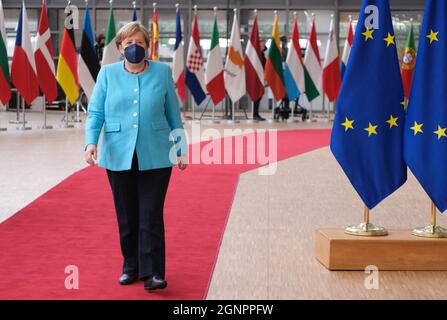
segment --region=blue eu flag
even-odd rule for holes
[[[404,97],[394,34],[388,0],[364,0],[358,21],[349,63],[345,73],[341,90],[337,105],[331,140],[331,148],[332,152],[357,192],[367,207],[371,209],[406,182],[407,174],[402,152],[403,136],[403,131],[405,120]]]
[[[441,212],[447,210],[447,71],[447,0],[428,0],[426,6],[420,37],[412,89],[409,100],[408,110],[404,132],[404,157],[409,167],[424,189]]]

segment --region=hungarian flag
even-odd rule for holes
[[[354,37],[352,22],[350,18],[347,36],[345,42],[341,65],[341,75],[343,79],[344,75],[348,63],[351,50]]]
[[[84,28],[82,36],[82,40],[80,52],[78,68],[79,78],[79,82],[89,100],[91,96],[96,83],[96,79],[100,69],[99,61],[96,52],[94,42],[94,38],[90,19],[88,3],[87,2],[86,6],[84,18]]]
[[[322,87],[324,92],[328,98],[330,102],[334,102],[336,99],[340,90],[341,84],[340,62],[339,60],[337,40],[335,35],[334,26],[334,21],[332,17],[331,21],[329,34],[326,51],[323,69],[322,80]]]
[[[403,62],[401,68],[401,73],[403,85],[404,93],[407,100],[410,96],[410,94],[414,71],[416,58],[416,52],[414,35],[413,28],[412,24],[408,36],[407,44],[403,58]]]
[[[203,61],[200,46],[200,39],[197,20],[197,16],[195,13],[193,22],[191,36],[189,44],[187,60],[186,61],[186,67],[185,82],[194,98],[197,105],[200,105],[206,97],[206,88],[204,76]]]
[[[109,15],[106,33],[105,38],[105,45],[103,53],[102,65],[105,65],[117,62],[121,60],[121,54],[118,49],[115,42],[116,36],[116,29],[114,16],[112,6],[109,10]]]
[[[78,98],[79,94],[78,67],[74,33],[73,24],[73,20],[67,22],[63,33],[57,69],[56,78],[71,104],[74,104]],[[71,12],[67,12],[67,17],[71,16]]]
[[[0,0],[0,101],[4,106],[10,101],[11,95],[10,77],[8,59],[6,47],[6,33],[4,21],[4,15],[3,10],[2,1]]]
[[[176,40],[174,48],[174,55],[173,59],[172,70],[173,80],[175,84],[178,97],[182,102],[186,100],[185,74],[184,67],[184,50],[182,38],[181,21],[179,6],[177,4],[176,15]]]
[[[246,90],[252,101],[256,101],[260,99],[265,93],[264,82],[264,69],[261,58],[261,54],[260,45],[258,23],[257,15],[255,15],[251,32],[250,37],[247,44],[244,61],[245,65],[246,79]]]
[[[40,88],[48,102],[51,103],[57,98],[57,83],[55,75],[54,53],[51,39],[51,35],[48,22],[47,10],[45,1],[43,0],[42,3],[42,9],[38,28],[37,43],[34,54],[36,63],[37,74]]]
[[[153,15],[153,19],[151,29],[151,41],[150,56],[150,60],[159,60],[159,39],[158,18],[158,13],[156,8],[154,7]]]
[[[215,106],[225,98],[225,89],[223,69],[223,64],[219,44],[219,36],[218,31],[217,18],[215,14],[214,24],[211,42],[211,47],[207,59],[207,63],[205,75],[207,91],[208,91]]]
[[[224,76],[225,82],[225,88],[232,102],[236,102],[246,93],[245,76],[244,57],[241,45],[240,38],[240,32],[236,12],[234,9],[234,15],[232,28],[230,40],[225,67],[225,72]]]
[[[271,40],[271,44],[268,53],[268,57],[266,62],[265,71],[265,79],[267,83],[270,87],[276,101],[282,100],[286,93],[285,90],[285,85],[283,72],[281,52],[280,45],[280,36],[278,24],[278,17],[276,13],[275,14],[274,21]]]
[[[301,94],[305,92],[305,76],[301,50],[299,42],[298,20],[295,13],[294,20],[294,24],[287,57],[286,62],[284,74],[287,95],[290,100],[296,100]]]
[[[308,43],[304,60],[305,68],[306,66],[305,73],[306,95],[309,101],[312,101],[320,95],[319,89],[321,82],[321,75],[322,71],[320,59],[319,51],[317,43],[317,35],[315,25],[315,18],[313,18],[311,27],[311,31],[309,35]]]
[[[27,104],[31,104],[34,99],[39,95],[39,85],[36,72],[36,66],[31,41],[28,24],[28,20],[24,1],[21,8],[17,31],[17,35],[11,69],[11,79],[17,90],[24,99]]]

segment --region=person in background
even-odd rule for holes
[[[101,63],[103,57],[103,53],[105,45],[105,38],[104,34],[99,34],[96,39],[95,48],[98,59]]]

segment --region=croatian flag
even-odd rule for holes
[[[352,46],[353,40],[354,35],[352,26],[352,22],[350,20],[349,25],[347,37],[345,43],[342,59],[341,66],[341,74],[343,80],[344,75],[348,62]]]
[[[184,69],[184,49],[182,39],[181,21],[179,8],[177,5],[176,20],[176,40],[174,48],[174,53],[173,62],[172,66],[173,80],[176,86],[177,95],[182,102],[184,102],[186,98],[185,76]]]
[[[197,105],[199,105],[205,100],[206,96],[203,60],[200,48],[200,41],[197,18],[195,14],[192,28],[192,32],[189,45],[187,57],[186,72],[186,84],[194,98]]]
[[[18,23],[16,40],[11,69],[11,79],[17,90],[24,99],[27,104],[31,104],[35,98],[39,95],[39,84],[36,71],[36,67],[34,54],[30,39],[27,14],[24,2],[23,1]]]

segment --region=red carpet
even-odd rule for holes
[[[0,225],[0,299],[204,299],[206,295],[240,173],[258,167],[258,165],[200,165],[189,165],[184,172],[174,169],[166,201],[165,216],[167,247],[167,269],[166,276],[169,284],[167,289],[150,293],[143,291],[142,281],[129,286],[120,286],[117,281],[121,271],[122,260],[119,246],[118,233],[112,198],[105,171],[97,167],[86,168],[72,175]],[[295,130],[291,131],[278,131],[278,161],[329,145],[330,130]],[[79,290],[65,290],[66,265],[76,265],[79,269]],[[202,147],[209,142],[202,142]]]

